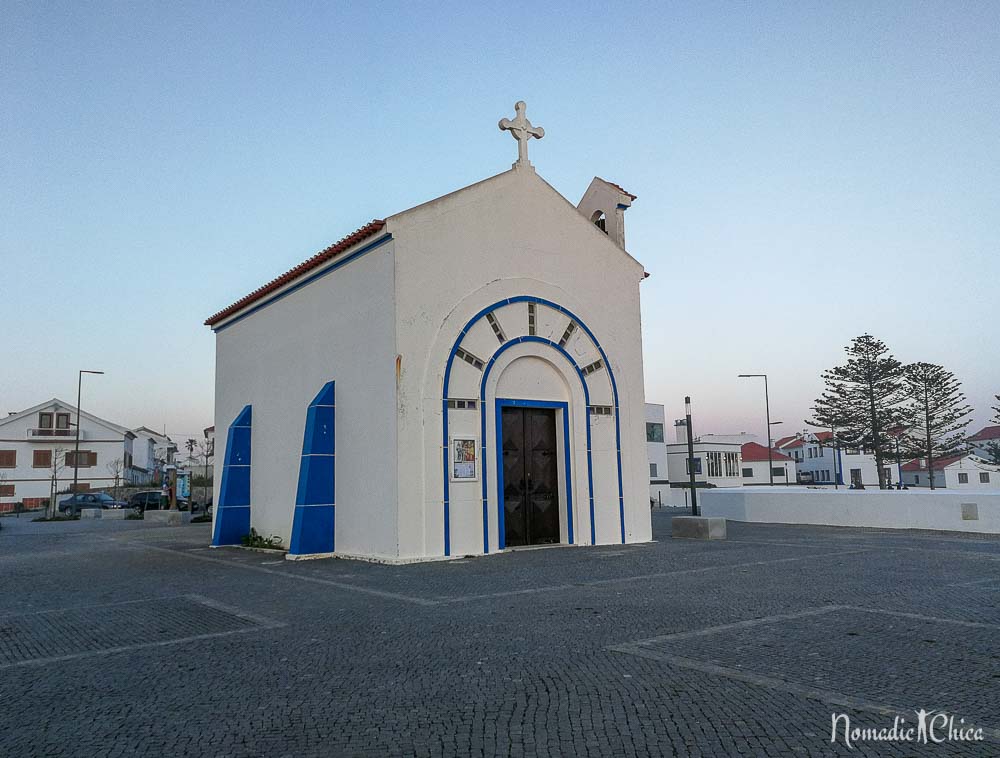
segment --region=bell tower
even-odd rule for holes
[[[621,248],[625,248],[624,214],[636,197],[618,185],[595,176],[577,207],[578,211],[604,232]]]

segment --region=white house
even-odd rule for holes
[[[56,492],[68,490],[73,482],[74,460],[78,460],[78,490],[114,486],[116,471],[122,484],[131,481],[133,462],[133,444],[135,436],[129,429],[84,411],[80,413],[79,455],[75,458],[76,424],[76,407],[54,398],[22,411],[10,414],[0,422],[0,502],[23,502],[27,508],[40,506],[50,495],[54,485]]]
[[[737,441],[715,441],[716,436],[722,439],[734,437],[734,435],[707,435],[693,439],[694,454],[693,459],[696,487],[738,487],[743,486],[741,467],[741,443]],[[675,503],[686,502],[686,494],[690,487],[687,440],[687,426],[685,418],[674,421],[675,441],[666,445],[667,451],[668,478],[673,489],[685,491],[685,500],[681,501],[675,493],[673,499]]]
[[[773,484],[780,485],[796,484],[797,480],[796,471],[796,461],[790,457],[772,448],[769,458],[767,446],[754,442],[747,442],[741,446],[741,477],[743,486],[762,485],[772,485],[772,476],[769,472],[769,460],[773,473]]]
[[[141,444],[136,444],[136,463],[138,467],[155,477],[163,465],[174,463],[178,448],[177,443],[164,433],[143,426],[132,430]]]
[[[938,459],[933,462],[935,488],[958,490],[983,491],[1000,490],[1000,466],[992,465],[985,460],[969,453],[964,453]],[[926,458],[918,458],[910,461],[902,466],[903,483],[909,487],[930,487],[930,477]]]
[[[544,134],[524,117],[524,103],[516,104],[517,118],[500,122],[518,141],[519,157],[512,169],[411,209],[370,223],[206,320],[216,334],[216,427],[221,431],[216,453],[215,545],[237,543],[250,529],[282,539],[292,556],[338,554],[396,561],[496,552],[518,545],[556,543],[583,545],[649,541],[651,536],[639,300],[644,269],[625,249],[624,215],[636,196],[596,177],[576,207],[542,179],[527,160],[527,140]]]
[[[668,471],[666,453],[666,445],[664,435],[665,413],[663,404],[645,403],[647,457],[649,466],[650,501],[658,505],[664,505],[670,502],[670,485],[667,475]]]
[[[835,445],[832,432],[823,431],[819,432],[802,432],[779,439],[774,444],[775,448],[795,461],[799,483],[827,485],[842,484],[878,488],[879,484],[875,455],[868,450]],[[886,483],[893,484],[899,481],[900,473],[896,461],[883,461]]]

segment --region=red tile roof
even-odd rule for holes
[[[768,460],[768,448],[755,442],[749,442],[742,445],[742,460],[745,462],[759,462]],[[771,461],[791,461],[791,458],[775,450],[771,450]]]
[[[951,464],[961,460],[967,456],[967,453],[963,453],[934,460],[934,470],[940,470]],[[918,472],[926,470],[926,466],[925,459],[919,458],[911,461],[901,466],[902,471],[911,472]]]
[[[786,449],[802,447],[805,443],[805,441],[801,439],[795,439],[793,441],[783,445],[781,449]]]
[[[384,229],[386,222],[380,219],[375,219],[369,223],[285,273],[205,320],[205,325],[213,326],[222,320],[274,292],[304,274],[320,266],[364,240],[378,233]]]
[[[1000,440],[1000,425],[999,425],[985,427],[974,435],[969,438],[969,441],[976,442],[981,442],[993,440]]]
[[[606,180],[602,178],[601,180],[619,190],[623,194],[629,196],[631,200],[637,199],[637,196],[629,192],[616,183]]]
[[[816,432],[814,435],[819,442],[826,442],[831,440],[833,436],[833,432],[824,431],[820,432]]]
[[[778,440],[773,443],[775,448],[780,448],[789,442],[796,439],[796,435],[790,435],[778,439]]]

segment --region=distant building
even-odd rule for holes
[[[137,439],[135,447],[135,466],[143,475],[143,481],[137,483],[147,484],[160,481],[163,466],[175,463],[175,458],[178,451],[178,446],[169,436],[143,426],[132,430]]]
[[[781,438],[775,444],[775,448],[795,460],[798,482],[805,484],[833,485],[842,484],[877,488],[880,484],[874,454],[866,449],[835,445],[832,432],[823,431],[819,432],[803,432]],[[900,476],[899,467],[896,461],[886,460],[883,465],[886,482],[890,484],[898,483]]]
[[[966,453],[933,460],[935,488],[959,490],[1000,490],[1000,466],[992,465],[980,457]],[[902,465],[903,483],[909,487],[930,487],[930,477],[926,458],[919,458]]]
[[[741,443],[712,441],[714,436],[707,435],[694,440],[694,453],[693,460],[696,487],[742,487],[741,466]],[[666,445],[668,477],[672,489],[690,489],[687,441],[687,427],[685,418],[674,422],[675,441]]]
[[[991,447],[995,446],[1000,449],[1000,425],[994,425],[985,427],[981,430],[967,439],[972,447],[972,451],[975,455],[988,461],[992,459],[992,452]]]
[[[72,486],[75,459],[78,473],[78,490],[114,486],[117,472],[119,484],[132,483],[138,475],[133,460],[135,434],[127,428],[85,412],[80,412],[79,453],[75,453],[77,408],[61,400],[54,398],[0,420],[0,503],[23,502],[26,507],[35,507],[50,496],[54,478],[56,491],[67,491]]]
[[[647,455],[649,463],[650,493],[650,500],[658,505],[664,505],[669,503],[669,494],[670,485],[668,477],[668,471],[664,430],[665,421],[664,406],[660,404],[646,403],[645,408]]]
[[[769,457],[767,446],[754,442],[747,442],[741,446],[741,478],[743,486],[762,485],[771,485],[771,477],[768,472]],[[773,483],[782,485],[793,484],[797,482],[796,469],[796,461],[790,457],[772,448],[770,458],[773,471]]]

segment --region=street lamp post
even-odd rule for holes
[[[74,470],[72,496],[76,495],[78,484],[78,480],[80,429],[80,411],[82,388],[82,376],[84,373],[102,375],[104,371],[88,370],[80,370],[78,373],[78,393],[77,404],[74,457]]]
[[[686,425],[687,440],[689,481],[691,490],[692,516],[699,516],[698,512],[696,488],[696,478],[694,460],[691,402],[690,396],[685,396],[685,403]]]
[[[767,379],[767,374],[740,374],[738,378],[763,378],[765,390],[765,403],[768,443],[769,482],[770,486],[774,486],[773,465],[772,440],[771,431],[771,423],[769,413],[769,399]]]

